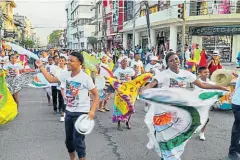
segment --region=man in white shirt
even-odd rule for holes
[[[61,83],[61,88],[63,88],[65,92],[64,96],[66,101],[65,131],[66,135],[66,139],[65,143],[71,160],[77,160],[76,151],[78,156],[79,160],[86,160],[86,154],[85,135],[77,132],[74,126],[75,122],[77,121],[78,117],[84,114],[88,114],[88,119],[93,120],[95,115],[96,110],[99,102],[99,97],[98,92],[91,78],[87,74],[83,72],[81,68],[83,64],[84,59],[82,55],[78,52],[72,52],[69,57],[68,66],[70,71],[62,72],[59,76],[55,77],[51,76],[46,70],[43,65],[41,61],[37,60],[36,64],[40,69],[47,80],[51,83]],[[92,93],[93,99],[92,106],[88,95],[89,91]]]

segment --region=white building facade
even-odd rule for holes
[[[105,34],[103,26],[104,25],[103,20],[104,18],[103,13],[105,10],[103,6],[102,0],[96,0],[95,4],[92,8],[92,9],[95,13],[93,17],[92,16],[92,20],[91,24],[94,25],[95,25],[95,30],[94,35],[97,39],[98,40],[97,47],[99,49],[104,47],[105,37],[106,34]]]
[[[236,61],[236,55],[240,50],[240,45],[237,45],[240,39],[240,4],[239,0],[227,0],[223,1],[205,0],[200,1],[192,0],[186,0],[186,21],[185,44],[189,45],[198,44],[201,48],[205,48],[209,53],[216,49],[219,50],[225,60],[223,61]],[[160,51],[172,49],[174,51],[180,51],[182,47],[181,43],[183,20],[178,18],[178,4],[184,3],[184,0],[155,0],[149,1],[150,11],[150,26],[151,44]],[[130,3],[125,5],[125,10],[130,11],[132,9],[127,6],[133,7],[134,5],[136,11],[140,10],[140,11],[136,18],[135,25],[135,46],[140,45],[145,50],[148,46],[148,42],[145,6],[141,4],[138,0],[135,5],[131,4],[131,1],[125,1],[125,3]],[[123,48],[129,48],[132,39],[133,31],[133,19],[127,19],[128,15],[126,15],[124,21],[123,29],[120,31],[123,35]]]
[[[68,20],[67,27],[67,42],[68,46],[67,48],[75,50],[86,49],[92,49],[93,47],[88,42],[88,37],[92,37],[94,32],[95,32],[95,26],[91,24],[91,19],[94,15],[94,11],[91,10],[95,3],[95,0],[87,0],[89,1],[83,0],[70,0],[68,4],[66,5],[67,19]]]

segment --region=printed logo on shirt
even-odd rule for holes
[[[46,67],[47,72],[50,72],[50,67]]]
[[[173,88],[185,88],[187,85],[186,80],[185,82],[186,78],[187,77],[177,77],[176,79],[170,78],[170,86],[168,87]]]
[[[66,81],[66,97],[67,101],[66,103],[68,107],[78,107],[79,105],[79,95],[81,87],[81,83],[76,82],[72,81]]]

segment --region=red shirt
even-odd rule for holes
[[[201,54],[201,58],[198,66],[201,67],[207,67],[208,65],[207,60],[207,56],[204,50],[203,52],[202,50]]]
[[[209,70],[210,74],[211,74],[218,69],[222,69],[222,66],[220,64],[216,65],[213,61],[210,65]]]

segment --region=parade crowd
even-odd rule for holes
[[[50,49],[43,51],[37,51],[33,52],[39,57],[39,60],[35,60],[12,51],[1,50],[0,55],[0,69],[5,70],[8,87],[19,108],[19,93],[22,87],[22,83],[27,81],[32,77],[25,73],[41,72],[50,84],[46,91],[46,100],[49,106],[53,106],[53,112],[55,115],[59,114],[60,122],[65,122],[66,146],[71,160],[76,160],[78,155],[79,160],[85,160],[86,156],[85,133],[81,134],[75,130],[74,124],[81,115],[88,115],[89,120],[94,120],[96,110],[103,114],[111,110],[113,113],[112,121],[117,124],[117,131],[123,131],[122,123],[127,126],[127,129],[132,129],[130,121],[135,110],[123,115],[120,109],[115,105],[109,103],[109,99],[114,96],[115,90],[107,79],[103,88],[99,89],[99,77],[111,76],[122,83],[129,82],[146,73],[150,73],[154,76],[148,79],[148,83],[139,89],[137,99],[139,99],[139,95],[146,90],[152,88],[187,88],[193,92],[198,91],[211,89],[228,91],[227,86],[219,86],[210,80],[211,75],[217,70],[223,68],[220,62],[220,54],[218,50],[214,50],[212,54],[208,54],[204,49],[200,49],[197,44],[195,49],[190,49],[186,46],[184,54],[179,52],[175,53],[171,49],[163,54],[157,54],[154,49],[148,49],[145,54],[139,45],[132,51],[121,49],[113,49],[109,51],[104,50],[78,51]],[[240,148],[240,98],[240,78],[236,83],[235,92],[232,97],[232,108],[235,120],[233,125],[231,143],[229,151],[228,159],[239,160]],[[86,52],[100,62],[96,66],[96,70],[92,70],[86,65],[84,65],[86,60],[81,52]],[[209,118],[200,130],[199,137],[203,141],[206,139],[204,134]],[[144,111],[148,112],[150,105],[146,102]],[[162,157],[162,159],[167,160],[168,158]],[[234,76],[239,76],[235,73]]]

